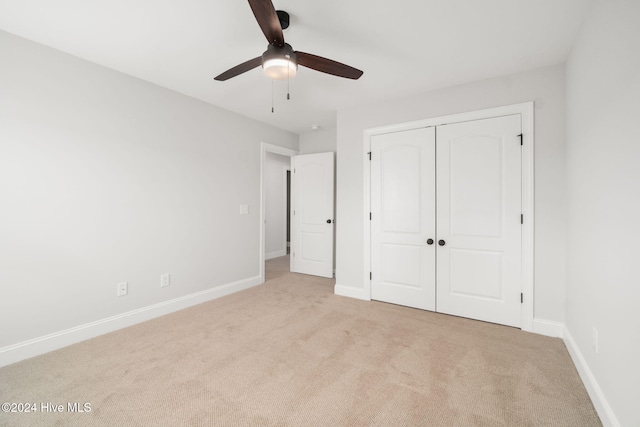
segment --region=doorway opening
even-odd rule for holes
[[[296,150],[291,149],[268,143],[262,141],[261,146],[261,164],[260,205],[260,222],[259,264],[260,280],[262,284],[265,280],[265,266],[266,256],[270,251],[275,253],[276,250],[280,250],[285,256],[287,252],[287,247],[286,242],[288,241],[286,233],[287,225],[286,214],[289,210],[286,194],[287,192],[287,178],[286,171],[290,169],[290,158],[298,153]],[[274,231],[268,227],[267,209],[267,205],[276,207],[276,211],[280,210],[279,219],[283,224],[280,235],[282,239],[282,249],[267,249],[267,232]],[[276,192],[280,197],[280,203],[274,201],[266,196],[269,191],[270,171],[268,160],[271,155],[276,155],[281,158],[281,165],[273,171],[277,177],[272,181],[280,183]]]

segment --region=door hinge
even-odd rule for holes
[[[370,211],[370,220],[372,220],[372,214]]]
[[[366,153],[368,154],[370,162],[371,160],[371,152]]]
[[[370,272],[370,280],[372,280],[372,272]]]
[[[518,137],[520,138],[521,146],[523,145],[523,134],[519,134]]]
[[[521,303],[523,303],[523,293],[521,293]]]
[[[521,224],[523,224],[523,214],[521,214]]]

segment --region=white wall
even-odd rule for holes
[[[637,363],[640,359],[640,271],[638,267],[640,259],[640,132],[638,126],[640,118],[640,1],[596,0],[585,22],[567,63],[567,174],[568,220],[566,325],[575,358],[605,425],[639,426],[640,422],[639,398],[640,370]],[[594,327],[599,331],[599,352],[592,347],[592,331]]]
[[[253,283],[259,276],[260,141],[298,148],[298,136],[9,34],[0,31],[0,323],[0,352],[15,344],[155,304],[234,283]],[[129,285],[129,296],[116,297],[116,283],[126,281]],[[172,285],[160,289],[159,275],[170,272]],[[239,216],[239,204],[249,204],[250,215]]]
[[[300,146],[300,154],[309,154],[329,152],[337,152],[337,130],[334,126],[330,128],[322,128],[315,131],[300,134],[299,144]]]
[[[565,104],[564,65],[557,65],[513,75],[420,94],[410,97],[338,112],[337,139],[338,158],[337,165],[338,192],[337,197],[337,261],[336,284],[347,289],[352,289],[355,296],[363,287],[363,224],[365,220],[363,213],[363,161],[365,154],[363,148],[363,131],[369,128],[531,101],[535,102],[535,317],[556,322],[564,322],[565,195],[564,190],[564,120]]]
[[[286,170],[290,168],[290,157],[268,152],[265,155],[265,167],[264,174],[265,196],[265,259],[269,259],[286,255]]]

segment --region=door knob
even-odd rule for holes
[[[432,245],[434,242],[434,240],[430,238],[428,240],[427,238],[427,243],[428,245]]]
[[[329,225],[330,223],[331,225],[332,221],[331,219],[327,219],[326,221]]]
[[[439,240],[438,243],[440,246],[444,246],[446,242],[443,240]]]

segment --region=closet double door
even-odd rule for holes
[[[518,327],[521,323],[522,253],[521,218],[522,210],[521,191],[522,180],[521,121],[520,114],[376,135],[371,137],[371,299]]]

